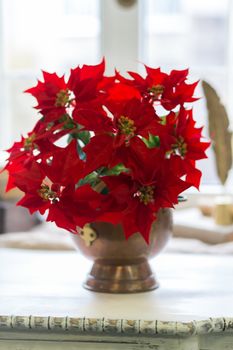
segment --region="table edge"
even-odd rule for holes
[[[99,318],[60,316],[36,316],[32,315],[28,316],[16,315],[0,315],[0,332],[3,331],[15,330],[20,331],[33,330],[37,330],[45,332],[60,331],[82,333],[88,333],[116,335],[122,334],[129,335],[134,334],[165,336],[186,336],[211,334],[229,331],[233,331],[233,318],[226,318],[222,317],[216,318],[211,318],[204,320],[195,320],[187,322],[166,321],[154,320],[140,320]]]

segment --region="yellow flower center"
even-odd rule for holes
[[[123,116],[121,116],[118,120],[118,127],[121,133],[131,137],[134,136],[134,135],[136,128],[133,120],[127,117]]]
[[[69,103],[70,93],[68,89],[64,90],[60,90],[56,95],[55,106],[58,107],[64,107]]]
[[[33,144],[35,140],[36,136],[35,134],[30,135],[32,136],[27,137],[24,141],[24,146],[23,144],[24,150],[28,151],[32,149],[33,147],[34,149],[34,145]]]
[[[57,201],[58,197],[56,192],[52,191],[50,188],[47,184],[41,184],[41,188],[38,191],[39,196],[45,201],[49,201],[53,202],[53,203]]]
[[[182,136],[179,136],[176,141],[176,143],[172,145],[172,150],[174,154],[177,154],[183,157],[186,155],[187,151],[187,144]]]
[[[155,188],[156,187],[148,185],[150,186],[144,186],[140,187],[138,191],[135,193],[135,197],[138,197],[140,202],[141,202],[146,205],[147,205],[152,202],[153,202],[154,198],[154,192]]]
[[[149,92],[156,98],[158,98],[163,94],[164,90],[164,86],[159,84],[154,86],[153,85],[150,89],[149,87]]]

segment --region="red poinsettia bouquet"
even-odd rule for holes
[[[9,173],[7,190],[17,187],[25,194],[18,204],[29,209],[31,213],[38,211],[42,214],[47,213],[46,221],[53,221],[58,226],[76,234],[85,224],[100,221],[122,225],[126,238],[139,231],[148,243],[151,226],[160,208],[171,208],[178,203],[178,197],[183,191],[192,186],[199,187],[201,172],[195,166],[196,161],[206,157],[205,151],[210,144],[202,141],[202,128],[195,127],[192,109],[187,107],[197,99],[193,95],[197,83],[190,84],[186,82],[188,70],[173,70],[168,74],[156,69],[145,66],[146,73],[145,78],[134,72],[128,72],[128,79],[116,71],[114,76],[106,77],[104,59],[100,64],[92,66],[84,65],[71,70],[68,80],[55,74],[43,72],[43,81],[39,81],[35,87],[25,90],[36,98],[39,117],[32,131],[9,149],[9,157],[5,168]]]

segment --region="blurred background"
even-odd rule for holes
[[[19,139],[20,133],[24,134],[31,129],[37,117],[32,107],[35,103],[32,97],[22,93],[27,88],[33,86],[41,75],[41,69],[51,72],[67,72],[71,68],[83,63],[90,64],[97,64],[104,54],[107,60],[107,71],[110,75],[115,66],[122,71],[135,69],[143,73],[143,66],[141,62],[154,67],[160,66],[163,70],[168,71],[174,68],[179,69],[190,67],[190,80],[205,79],[215,87],[230,113],[233,114],[233,102],[231,97],[232,63],[233,48],[231,19],[232,5],[230,0],[112,0],[0,0],[0,150],[8,149],[14,139]],[[203,184],[214,184],[218,183],[212,159],[199,166],[204,167]],[[206,124],[206,115],[205,104],[202,98],[196,105],[196,118],[199,124]],[[1,151],[0,162],[7,156]],[[197,95],[202,96],[202,91],[198,90]]]
[[[190,82],[205,79],[216,89],[231,118],[233,118],[232,82],[233,76],[233,3],[229,0],[87,0],[0,0],[0,165],[4,164],[6,154],[3,150],[9,148],[14,140],[30,131],[38,117],[34,109],[35,101],[30,95],[22,94],[24,90],[36,84],[36,79],[41,77],[41,70],[63,74],[80,64],[97,64],[105,55],[107,64],[107,73],[111,74],[116,66],[123,73],[128,70],[136,70],[144,75],[143,63],[153,67],[161,67],[165,72],[175,69],[190,68]],[[214,192],[219,184],[212,151],[208,150],[210,159],[200,162],[199,166],[203,172],[202,184]],[[207,112],[204,98],[201,98],[194,107],[195,114],[198,125],[206,125],[204,132],[207,137]],[[202,97],[203,93],[200,85],[195,95]],[[0,197],[4,187],[1,183]],[[231,186],[233,177],[229,176]]]

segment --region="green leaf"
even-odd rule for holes
[[[81,160],[85,160],[86,158],[86,154],[84,153],[82,147],[83,149],[83,145],[81,144],[80,144],[79,140],[77,140],[77,144],[76,145],[78,154]],[[75,136],[74,138],[72,134],[69,134],[67,140],[68,145],[72,140],[76,138]]]
[[[90,132],[85,130],[83,131],[77,131],[73,133],[71,133],[71,137],[76,139],[81,140],[84,145],[88,144],[90,140]],[[79,124],[76,124],[76,129],[80,129],[79,130],[83,127]]]
[[[64,114],[60,117],[59,122],[62,123],[70,119],[69,115],[68,114]]]
[[[72,120],[68,120],[66,123],[66,124],[63,125],[63,128],[66,129],[72,129],[76,127],[75,121],[74,123]]]
[[[150,133],[149,132],[149,136],[148,140],[147,138],[142,138],[143,142],[145,143],[148,148],[152,148],[159,147],[160,145],[160,141],[159,136],[155,135],[153,135]]]
[[[102,189],[104,190],[101,191],[101,194],[107,195],[109,192],[108,188],[106,187]]]
[[[93,187],[99,183],[100,182],[99,175],[95,172],[93,172],[89,174],[78,182],[78,187],[83,186],[81,185],[89,184]]]
[[[127,172],[129,170],[121,163],[120,163],[115,166],[111,168],[104,167],[100,168],[98,172],[99,174],[99,175],[103,176],[107,176],[118,175],[123,172]]]
[[[183,195],[178,195],[178,202],[181,203],[179,202],[183,202],[187,201],[187,197]]]
[[[76,133],[76,137],[83,142],[84,145],[88,144],[90,140],[90,132],[88,131],[81,131]]]
[[[121,162],[119,165],[118,163],[115,167],[111,168],[103,167],[89,174],[78,182],[77,187],[79,187],[83,185],[88,184],[93,188],[101,182],[101,176],[113,176],[118,175],[122,172],[127,172],[128,170]],[[101,192],[102,194],[106,194],[109,192],[108,191],[107,187],[104,187]]]
[[[81,146],[78,140],[77,143],[77,149],[79,156],[81,160],[85,160],[86,158],[86,154],[83,152],[82,145]]]
[[[160,124],[165,125],[166,125],[167,120],[165,119],[167,119],[166,116],[161,116],[160,119]]]

